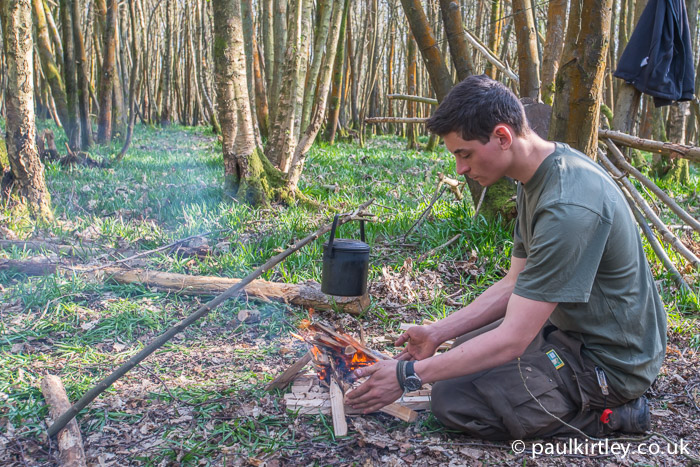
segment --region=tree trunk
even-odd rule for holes
[[[3,38],[3,47],[5,52],[7,71],[5,99],[6,113],[5,136],[8,161],[15,180],[16,190],[20,197],[25,200],[32,216],[37,219],[48,221],[52,220],[51,199],[45,184],[43,166],[40,160],[36,144],[36,132],[34,108],[33,69],[33,52],[31,0],[3,0],[0,4]]]
[[[671,105],[669,109],[669,114],[667,128],[667,132],[668,140],[673,143],[685,144],[686,136],[686,122],[689,111],[689,102],[679,102]],[[663,176],[665,180],[685,185],[690,183],[689,164],[687,159],[681,158],[670,158],[667,156],[661,156],[661,163]]]
[[[417,70],[417,57],[416,42],[410,30],[406,35],[407,55],[406,92],[410,95],[415,95],[417,84],[416,80]],[[418,149],[419,145],[417,137],[417,131],[416,126],[412,124],[408,124],[406,131],[407,149]],[[413,101],[408,101],[406,114],[408,118],[412,118],[416,116],[416,110],[417,104]]]
[[[80,149],[81,139],[79,117],[79,111],[78,88],[76,64],[73,37],[73,28],[70,2],[76,0],[61,0],[60,5],[60,11],[62,23],[62,31],[64,50],[64,71],[65,79],[66,99],[68,111],[68,124],[63,124],[71,149],[76,150]]]
[[[516,40],[518,56],[520,95],[522,97],[528,97],[538,101],[540,93],[539,68],[540,64],[538,52],[536,31],[534,21],[533,0],[513,0],[513,18],[516,35]]]
[[[266,205],[275,194],[274,189],[284,184],[282,175],[272,167],[260,148],[256,146],[256,141],[254,136],[252,114],[250,107],[245,72],[245,54],[243,40],[241,11],[239,2],[226,0],[212,0],[214,14],[214,56],[220,119],[222,128],[224,159],[225,190],[241,200],[254,205]]]
[[[553,0],[549,3],[545,45],[543,53],[543,61],[541,71],[541,97],[543,102],[548,105],[552,106],[555,93],[555,77],[557,73],[563,48],[566,29],[568,0]]]
[[[287,38],[287,0],[274,0],[274,14],[273,18],[274,38],[274,61],[272,86],[269,89],[268,97],[270,121],[272,125],[277,119],[277,101],[280,93],[285,65]],[[287,75],[284,75],[287,79],[291,78]]]
[[[327,38],[330,25],[333,3],[338,3],[331,0],[323,0],[318,2],[319,14],[319,19],[314,36],[314,44],[311,65],[306,76],[306,83],[304,91],[301,125],[302,131],[308,127],[311,116],[312,109],[316,96],[316,86],[321,66],[321,60],[324,54],[323,49]]]
[[[66,97],[65,87],[51,48],[51,40],[48,29],[44,7],[42,0],[32,0],[34,15],[36,21],[37,39],[37,45],[44,75],[51,89],[57,113],[61,124],[66,128],[70,125]]]
[[[572,2],[565,48],[556,81],[556,92],[548,139],[567,143],[592,158],[597,157],[597,138],[600,114],[600,102],[609,40],[610,22],[612,0],[589,0],[583,5],[576,2]]]
[[[172,10],[173,4],[173,0],[165,0],[166,10],[164,49],[162,60],[161,90],[162,94],[162,102],[160,120],[161,126],[167,126],[171,124],[172,104],[171,96],[172,94],[172,54],[171,52],[173,40],[173,15]]]
[[[90,117],[90,105],[88,61],[85,48],[80,15],[80,0],[72,0],[73,39],[77,70],[78,94],[78,102],[81,131],[81,149],[87,150],[93,145],[93,138]]]
[[[293,157],[288,175],[287,188],[291,191],[295,191],[303,170],[306,156],[320,129],[326,112],[326,106],[337,45],[340,38],[340,26],[343,15],[344,7],[339,1],[327,6],[333,10],[330,19],[330,29],[326,36],[325,52],[320,70],[319,77],[318,97],[311,120],[297,146]]]
[[[490,0],[491,4],[490,13],[490,24],[488,40],[488,49],[496,56],[498,56],[500,45],[503,41],[502,35],[503,31],[503,25],[504,21],[501,17],[503,12],[501,0]],[[497,70],[490,61],[486,63],[485,73],[493,79],[497,78]],[[480,23],[477,19],[477,24],[481,24]]]
[[[432,30],[423,10],[420,0],[401,0],[402,5],[410,26],[413,35],[420,50],[429,75],[432,87],[436,94],[438,101],[441,101],[451,89],[453,85],[452,79],[437,45]]]
[[[473,65],[471,61],[471,56],[469,52],[462,22],[462,15],[457,1],[453,0],[440,0],[440,5],[448,43],[452,60],[457,72],[457,78],[461,81],[473,74]]]
[[[98,123],[98,135],[97,139],[99,144],[107,144],[111,141],[112,135],[112,123],[113,87],[115,76],[116,52],[115,48],[116,44],[116,34],[117,8],[118,4],[117,0],[106,0],[108,1],[105,25],[104,39],[103,62],[101,71],[100,90],[100,111]]]
[[[343,15],[339,35],[339,42],[337,46],[333,75],[331,94],[329,105],[328,120],[326,128],[326,138],[333,146],[338,125],[341,106],[341,102],[342,80],[346,51],[344,46],[347,41],[346,26],[348,22],[348,15],[350,4],[350,0],[344,0],[344,4]]]

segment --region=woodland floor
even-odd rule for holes
[[[669,313],[669,346],[661,374],[647,395],[652,405],[652,436],[640,441],[618,440],[630,453],[552,455],[533,453],[534,442],[569,443],[569,439],[525,441],[526,451],[515,454],[510,442],[485,442],[446,430],[427,412],[411,425],[382,414],[349,417],[349,436],[335,439],[330,416],[299,416],[284,410],[281,391],[266,393],[263,387],[305,352],[305,344],[290,335],[310,311],[281,304],[232,299],[171,341],[114,385],[79,415],[89,465],[544,465],[681,465],[689,461],[679,453],[667,453],[667,446],[682,443],[690,457],[700,458],[700,331],[696,301],[676,294],[666,276],[654,267]],[[47,177],[58,219],[56,225],[39,229],[6,207],[0,219],[0,238],[30,239],[85,246],[86,254],[72,257],[14,249],[0,250],[0,259],[42,259],[65,264],[101,265],[201,232],[213,232],[206,242],[132,261],[129,265],[173,272],[241,277],[285,246],[326,221],[331,214],[277,206],[258,211],[221,198],[221,162],[215,137],[201,129],[174,128],[162,131],[140,129],[122,166],[111,169],[47,167]],[[372,247],[371,308],[362,316],[316,311],[315,315],[357,336],[361,329],[370,347],[391,353],[399,323],[441,317],[469,301],[505,272],[510,245],[508,231],[472,218],[472,204],[442,197],[429,220],[408,238],[403,237],[430,200],[438,171],[449,173],[453,166],[446,155],[405,151],[401,139],[373,139],[364,150],[346,143],[337,150],[322,146],[314,148],[302,187],[307,194],[331,205],[352,208],[371,196],[377,196],[379,222],[367,228]],[[92,282],[74,276],[56,275],[35,277],[0,270],[0,466],[56,465],[57,445],[46,437],[47,410],[38,387],[44,373],[61,376],[72,402],[156,336],[208,300],[154,290],[143,286]],[[294,282],[319,278],[320,245],[313,245],[266,276],[270,280]],[[466,241],[418,263],[415,258],[460,232],[465,232]],[[252,322],[237,321],[241,310],[257,310],[260,318]],[[318,188],[335,182],[339,190]]]

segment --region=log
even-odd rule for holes
[[[628,147],[661,154],[672,157],[679,157],[688,159],[695,162],[700,162],[700,147],[686,145],[682,144],[656,141],[641,138],[612,130],[598,129],[599,138],[604,139],[608,138],[615,142]]]
[[[289,383],[293,381],[301,370],[310,362],[312,357],[311,352],[306,352],[304,355],[280,375],[267,385],[266,390],[281,389],[286,388]]]
[[[81,436],[77,422],[74,418],[57,435],[60,462],[63,467],[79,467],[86,466],[86,459]],[[71,406],[60,378],[54,375],[46,375],[41,382],[41,389],[49,409],[50,416],[55,421],[59,416],[67,411]]]
[[[331,409],[334,431],[335,436],[346,436],[348,431],[347,422],[345,418],[344,403],[344,398],[343,393],[335,377],[331,377],[330,390],[330,397]]]
[[[21,250],[36,251],[41,252],[50,251],[58,254],[70,256],[83,256],[97,253],[101,251],[99,249],[82,245],[64,245],[41,241],[24,241],[0,240],[0,249],[10,250],[14,248]]]
[[[217,295],[240,283],[242,279],[210,276],[196,276],[140,269],[131,269],[119,267],[90,268],[82,266],[65,267],[52,262],[34,261],[0,260],[0,271],[13,270],[29,275],[46,275],[59,272],[71,275],[78,273],[99,280],[109,280],[124,284],[141,284],[163,290],[190,295]],[[267,301],[277,301],[297,306],[309,307],[319,310],[338,310],[353,314],[360,314],[370,303],[369,296],[353,297],[338,297],[326,295],[321,292],[319,283],[311,280],[301,284],[290,284],[273,282],[262,280],[253,280],[242,293]]]

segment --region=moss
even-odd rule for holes
[[[686,185],[690,183],[689,166],[688,160],[679,158],[677,159],[672,159],[670,163],[667,171],[664,176],[664,180],[677,183],[682,185]]]
[[[483,201],[479,214],[484,216],[484,218],[490,221],[495,220],[500,216],[503,219],[510,221],[516,216],[517,212],[515,196],[516,192],[514,183],[511,180],[503,178],[493,185],[489,186]]]
[[[605,117],[607,120],[607,124],[608,128],[612,128],[613,117],[614,117],[612,110],[606,105],[605,104],[601,104],[600,111],[601,115]]]
[[[0,139],[0,167],[3,168],[9,168],[9,160],[8,158],[6,144],[4,139]]]

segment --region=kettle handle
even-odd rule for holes
[[[339,217],[339,214],[335,214],[330,233],[330,237],[328,245],[328,249],[331,255],[333,254],[333,243]]]
[[[363,219],[361,220],[360,221],[360,229],[361,241],[366,243],[365,236],[365,220]]]

